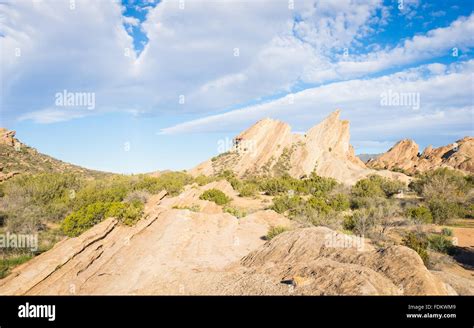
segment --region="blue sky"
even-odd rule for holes
[[[339,107],[342,117],[351,121],[351,141],[357,153],[385,151],[399,139],[412,138],[422,147],[444,145],[473,133],[474,18],[472,1],[293,0],[229,1],[77,0],[72,4],[69,0],[3,1],[0,5],[1,102],[0,125],[15,130],[22,141],[45,153],[65,161],[91,168],[115,172],[136,173],[167,169],[187,169],[218,153],[218,146],[261,118],[270,117],[287,121],[295,131],[305,131]],[[421,106],[382,106],[381,94],[389,92],[419,94]],[[65,90],[70,94],[86,93],[94,96],[94,105],[91,110],[76,100],[67,106],[56,100]]]

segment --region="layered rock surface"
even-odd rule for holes
[[[64,239],[52,249],[13,270],[11,274],[0,282],[0,294],[14,295],[27,294],[187,294],[246,295],[347,294],[362,295],[385,294],[449,294],[449,288],[427,270],[417,253],[403,246],[395,246],[377,251],[365,241],[352,236],[341,234],[325,227],[299,228],[283,216],[269,210],[260,210],[239,219],[223,211],[221,207],[198,198],[202,191],[211,188],[225,189],[232,196],[231,186],[223,180],[201,187],[192,185],[177,197],[167,197],[165,192],[150,198],[145,209],[145,217],[134,227],[121,226],[113,218],[105,220],[78,237]],[[262,238],[271,226],[285,226],[293,230],[281,234],[267,242]],[[202,210],[198,212],[182,208],[197,204]]]

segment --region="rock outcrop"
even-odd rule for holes
[[[13,147],[18,140],[14,138],[16,133],[17,132],[9,130],[5,128],[0,128],[0,144],[2,144]]]
[[[474,137],[465,137],[450,145],[434,148],[431,146],[426,147],[420,155],[419,151],[419,147],[414,141],[406,139],[398,142],[388,151],[376,159],[368,162],[367,166],[377,169],[402,170],[410,174],[432,170],[437,168],[446,167],[457,169],[465,172],[474,173]]]
[[[331,177],[345,184],[353,184],[360,179],[371,174],[377,174],[407,182],[407,176],[398,173],[386,171],[375,171],[366,167],[362,161],[355,156],[353,148],[350,144],[350,132],[349,121],[339,119],[340,111],[335,111],[320,123],[309,130],[305,135],[293,134],[289,125],[283,122],[270,119],[261,120],[251,127],[234,138],[234,144],[231,150],[201,164],[190,171],[193,175],[214,175],[224,170],[231,170],[241,177],[249,175],[275,175],[288,174],[297,178],[308,176],[313,172],[325,177]]]
[[[393,246],[380,250],[376,250],[362,239],[352,236],[342,234],[325,227],[313,227],[283,233],[247,256],[241,261],[244,266],[251,269],[251,273],[275,275],[295,287],[294,293],[346,295],[380,295],[384,294],[409,295],[432,295],[447,294],[449,289],[429,272],[416,252],[404,246]]]
[[[76,238],[67,238],[57,244],[50,250],[15,268],[9,276],[0,281],[0,294],[7,295],[83,294],[228,295],[327,295],[406,295],[447,294],[449,289],[427,270],[417,253],[403,246],[394,246],[381,250],[374,249],[366,240],[342,234],[325,227],[299,228],[283,216],[271,210],[260,210],[239,219],[223,211],[221,207],[198,198],[202,191],[211,188],[232,188],[225,182],[216,182],[200,187],[193,185],[177,197],[167,197],[165,192],[151,197],[145,208],[145,217],[133,227],[122,226],[113,218],[105,220]],[[290,229],[267,242],[262,238],[271,226],[284,226]],[[195,204],[201,206],[202,212],[183,208]]]

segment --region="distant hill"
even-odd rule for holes
[[[92,170],[64,162],[44,154],[40,153],[35,149],[22,143],[22,142],[15,138],[15,132],[4,128],[0,128],[0,182],[8,179],[15,175],[27,173],[29,174],[46,173],[74,173],[86,176],[95,177],[110,174],[108,173]]]

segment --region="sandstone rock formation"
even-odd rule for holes
[[[241,260],[243,265],[252,269],[251,273],[263,273],[277,276],[298,288],[294,291],[304,293],[319,294],[370,295],[392,294],[415,295],[433,295],[449,293],[447,287],[429,272],[416,252],[404,246],[393,246],[380,250],[376,250],[364,241],[353,236],[343,235],[325,227],[314,227],[283,233]]]
[[[0,294],[42,294],[187,294],[245,295],[346,294],[396,294],[416,295],[421,294],[448,294],[448,288],[427,270],[416,252],[402,246],[395,246],[382,250],[376,250],[365,241],[352,236],[341,234],[325,227],[299,228],[283,216],[269,210],[260,210],[239,219],[222,211],[221,207],[198,198],[202,191],[211,188],[232,188],[225,182],[217,182],[201,187],[194,185],[177,197],[166,197],[166,192],[153,196],[146,205],[144,218],[132,227],[121,226],[114,218],[105,220],[78,237],[65,239],[57,244],[50,250],[15,268],[11,274],[0,282]],[[279,235],[267,243],[263,239],[269,228],[277,225],[295,229]],[[182,207],[197,204],[203,209],[200,213]]]
[[[407,176],[398,173],[386,171],[375,171],[367,168],[363,162],[354,155],[354,150],[350,143],[349,121],[339,119],[340,111],[335,111],[320,123],[309,130],[305,135],[293,134],[289,125],[282,122],[270,119],[261,120],[251,127],[237,136],[234,140],[234,145],[231,150],[201,164],[189,172],[194,175],[213,175],[225,170],[231,170],[241,177],[248,175],[275,175],[288,174],[297,178],[308,176],[313,172],[325,177],[331,177],[345,184],[353,184],[360,179],[371,174],[377,174],[407,182]]]
[[[399,169],[409,173],[423,172],[442,167],[448,167],[461,170],[467,172],[474,173],[474,137],[466,137],[450,145],[435,148],[428,146],[420,155],[419,147],[414,141],[406,139],[398,142],[388,151],[376,159],[367,163],[368,167],[380,169],[391,169],[389,170]]]
[[[5,128],[0,128],[0,144],[4,144],[10,146],[15,146],[15,143],[19,141],[15,138],[15,136],[16,132],[14,131],[9,130]]]

